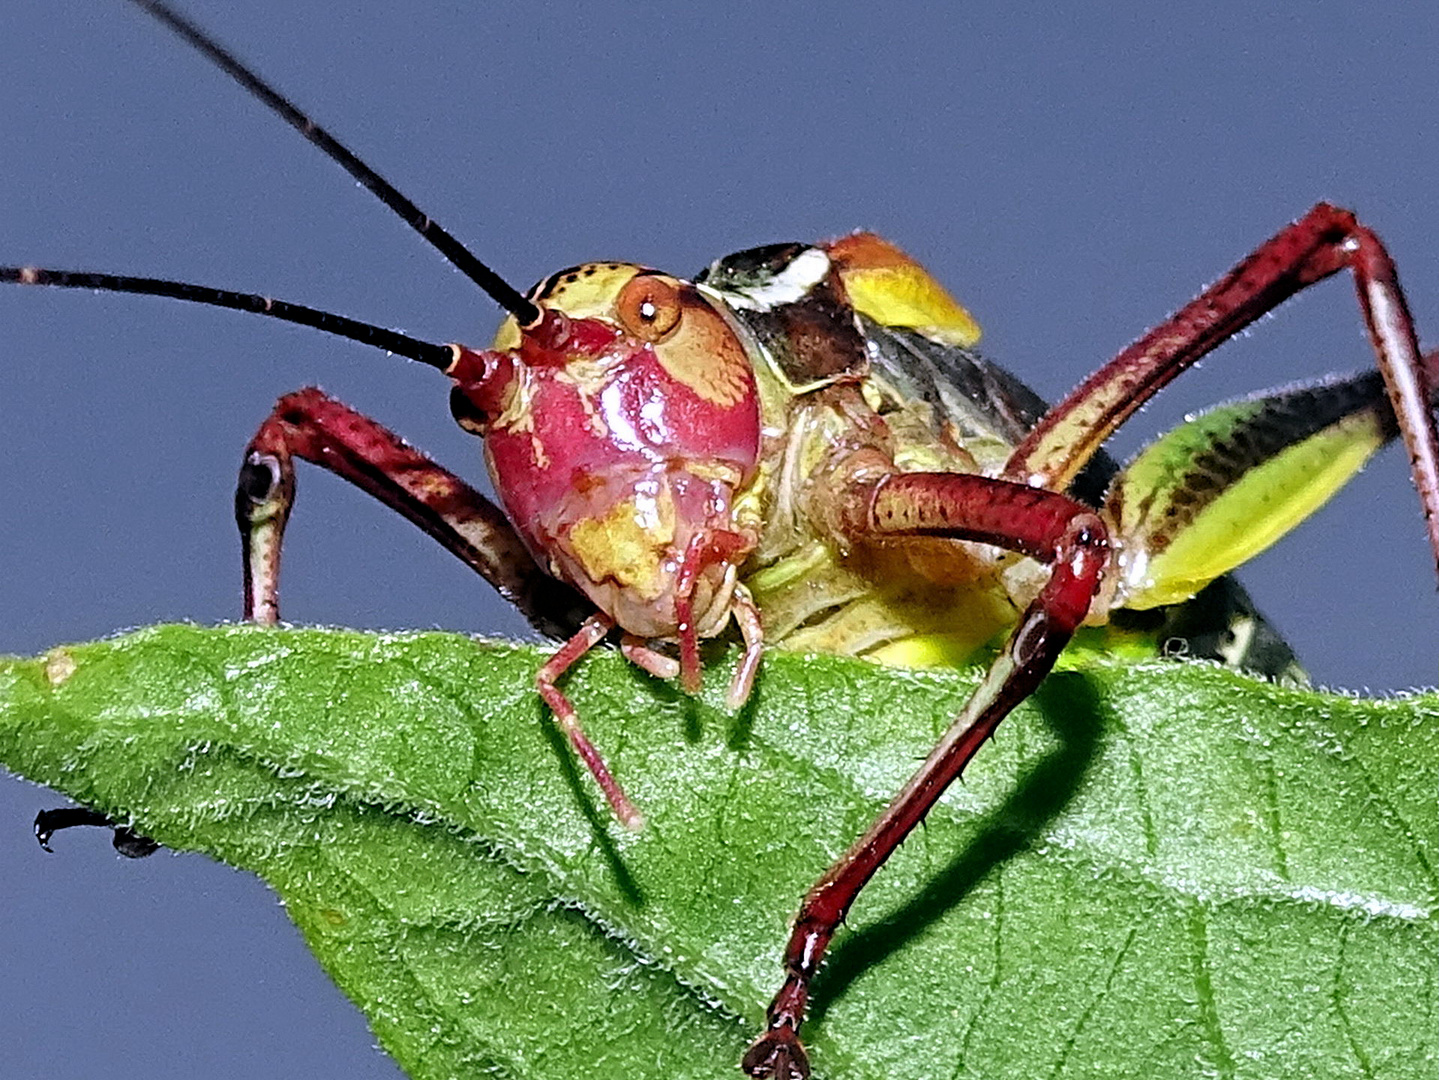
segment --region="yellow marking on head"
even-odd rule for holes
[[[532,302],[557,310],[573,319],[598,318],[614,324],[614,301],[625,284],[647,268],[634,264],[597,262],[575,266],[551,275],[532,288],[526,295]],[[503,320],[490,347],[497,351],[509,351],[520,347],[522,336],[517,320],[511,315]]]
[[[491,430],[518,432],[533,432],[535,427],[534,392],[531,373],[524,365],[516,364],[514,377],[506,385],[500,411],[491,422]]]
[[[634,340],[649,342],[666,373],[708,403],[727,409],[741,403],[751,391],[753,377],[747,352],[728,322],[693,284],[631,263],[589,263],[556,273],[536,286],[527,297],[572,319],[598,319]],[[642,328],[628,324],[621,306],[627,286],[640,277],[654,283],[664,301],[679,307],[678,318],[657,336],[647,336]],[[522,344],[522,333],[512,315],[503,321],[491,347],[498,351],[513,351]],[[574,380],[583,393],[591,388],[584,371],[575,371]]]
[[[490,347],[494,351],[509,352],[518,348],[521,342],[521,333],[517,319],[513,315],[509,315],[502,322],[497,330]]]
[[[676,515],[673,501],[667,488],[661,488],[657,494],[637,493],[633,498],[620,501],[604,516],[584,518],[571,527],[568,536],[569,545],[587,575],[596,583],[612,579],[624,588],[633,590],[646,600],[656,600],[667,588],[662,562],[674,540]]]
[[[551,275],[534,290],[534,300],[576,319],[601,318],[608,322],[614,322],[615,301],[621,289],[632,279],[647,269],[639,265],[620,263],[589,263]]]
[[[591,433],[600,439],[606,439],[611,434],[595,403],[611,374],[611,365],[597,360],[570,357],[562,368],[555,371],[553,377],[556,382],[567,384],[573,388],[586,418],[586,425]]]
[[[753,372],[743,346],[728,325],[693,286],[685,286],[683,315],[672,334],[653,347],[660,364],[670,376],[691,390],[704,401],[722,408],[731,408],[745,399],[753,385]]]

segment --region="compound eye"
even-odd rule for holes
[[[640,274],[629,281],[621,290],[616,301],[617,313],[626,331],[640,340],[652,343],[661,341],[675,330],[683,312],[683,304],[679,288],[668,279],[648,274]]]

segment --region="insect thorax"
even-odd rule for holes
[[[745,498],[764,525],[759,547],[746,567],[746,581],[763,611],[767,640],[789,648],[860,655],[892,663],[952,663],[968,659],[1006,629],[1042,583],[1044,572],[1031,561],[981,545],[927,538],[850,545],[837,537],[833,522],[833,481],[856,455],[868,454],[900,471],[996,472],[1040,403],[1031,393],[1024,401],[992,374],[995,370],[965,346],[939,341],[914,328],[884,325],[851,304],[846,278],[827,248],[778,245],[737,254],[712,265],[700,281],[718,293],[750,341],[764,414],[763,468]]]

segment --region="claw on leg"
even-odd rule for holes
[[[752,1044],[742,1060],[741,1066],[745,1073],[756,1080],[809,1080],[810,1068],[807,1056],[794,1028],[787,1025],[780,1025],[767,1031]]]
[[[37,841],[44,850],[53,853],[50,841],[55,833],[68,828],[89,826],[106,827],[112,830],[112,845],[119,854],[131,859],[144,858],[154,853],[161,845],[151,839],[136,832],[128,826],[116,824],[99,812],[83,807],[68,807],[38,812],[34,822],[34,831]]]

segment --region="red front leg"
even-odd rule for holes
[[[1049,563],[1052,576],[1024,614],[983,681],[921,767],[872,825],[811,888],[800,908],[783,959],[786,978],[768,1010],[768,1029],[747,1052],[742,1067],[750,1077],[805,1080],[810,1068],[799,1037],[811,983],[835,931],[864,885],[927,813],[1003,719],[1042,680],[1087,614],[1109,556],[1105,525],[1093,511],[1064,496],[1018,484],[971,475],[915,473],[890,475],[852,485],[842,493],[841,528],[855,540],[886,536],[931,535],[989,543]]]
[[[569,639],[535,675],[536,690],[551,710],[572,748],[585,764],[595,779],[617,819],[630,830],[643,829],[643,818],[613,776],[605,761],[583,730],[574,707],[555,682],[586,653],[603,640],[616,624],[610,617],[602,613],[596,613],[586,620],[573,637]]]
[[[379,424],[312,387],[282,397],[247,447],[236,492],[236,517],[243,543],[244,618],[268,625],[279,620],[278,591],[282,538],[296,492],[292,457],[303,458],[347,480],[406,517],[472,568],[522,611],[540,631],[554,637],[569,637],[594,610],[582,596],[538,567],[501,511],[480,493]]]

